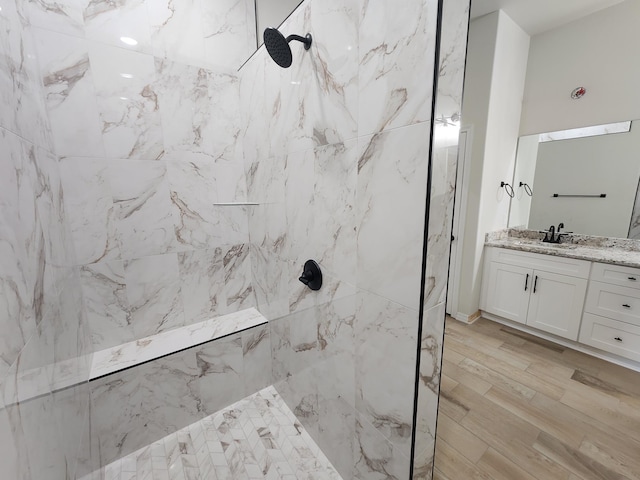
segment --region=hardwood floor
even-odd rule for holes
[[[446,326],[443,367],[437,434],[434,479],[439,480],[556,480],[603,480],[640,479],[640,373],[629,370],[481,318],[469,326],[448,318]]]

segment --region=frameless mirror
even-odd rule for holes
[[[566,231],[583,234],[623,238],[640,238],[640,203],[637,199],[640,174],[640,120],[525,136],[519,138],[513,182],[516,193],[510,204],[509,227],[523,227],[536,230],[547,230],[549,226],[564,223]]]
[[[263,43],[263,32],[267,27],[278,28],[301,4],[303,0],[226,0],[222,1],[205,0],[202,10],[204,14],[205,43],[210,49],[208,60],[215,66],[241,68]]]
[[[256,49],[260,47],[263,43],[262,34],[267,27],[278,28],[284,21],[302,2],[302,0],[255,0],[256,30]]]

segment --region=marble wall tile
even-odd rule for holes
[[[269,250],[251,243],[250,248],[253,287],[255,292],[257,305],[262,314],[266,316],[270,320],[285,316],[289,314],[289,278],[290,274],[289,267],[287,260]]]
[[[35,43],[24,18],[20,13],[15,2],[5,2],[0,13],[0,43],[2,50],[0,57],[0,100],[3,106],[0,112],[0,125],[39,146],[47,148],[51,148],[51,140],[43,93],[40,87],[40,77],[35,52]]]
[[[37,168],[37,184],[36,201],[38,212],[38,219],[42,225],[45,253],[49,262],[58,265],[75,265],[77,261],[69,227],[64,202],[64,195],[58,162],[58,158],[52,153],[44,149],[35,147],[29,155],[35,155]]]
[[[359,291],[354,324],[355,344],[355,353],[356,409],[382,435],[393,444],[397,452],[409,458],[411,450],[411,436],[413,428],[413,393],[415,389],[415,370],[409,367],[416,365],[416,337],[418,321],[417,312],[379,296]]]
[[[430,128],[428,122],[417,125],[358,139],[357,220],[358,235],[357,268],[357,286],[382,296],[418,311],[420,298],[421,259],[424,233],[423,219],[425,210]]]
[[[90,351],[91,343],[85,312],[83,310],[83,300],[81,290],[81,280],[79,267],[59,267],[50,265],[48,269],[53,270],[52,276],[58,303],[59,314],[51,318],[53,338],[51,342],[55,345],[54,360],[54,365],[65,363],[67,370],[74,369],[78,372],[72,376],[76,378],[88,378],[91,359],[86,355]],[[68,372],[59,372],[60,375],[66,375]],[[54,375],[58,371],[54,369]]]
[[[248,395],[271,385],[271,351],[270,332],[269,325],[267,324],[241,333],[242,342],[243,360],[243,373],[242,377],[244,384],[244,394]]]
[[[91,464],[95,468],[110,462],[197,421],[254,392],[253,388],[265,381],[260,376],[267,365],[258,365],[264,361],[262,350],[268,349],[269,337],[265,326],[260,326],[129,369],[91,382],[92,397],[91,426],[94,439],[92,447],[93,459],[83,459],[84,464]]]
[[[433,84],[434,60],[438,4],[437,0],[421,0],[411,2],[399,10],[395,2],[387,1],[361,3],[359,38],[359,85],[358,134],[362,136],[429,120],[431,115],[431,101]]]
[[[11,436],[18,452],[17,456],[14,460],[16,464],[17,474],[16,478],[47,478],[51,473],[59,478],[67,478],[65,472],[60,467],[60,440],[55,434],[54,425],[55,411],[51,394],[49,394],[32,400],[8,406],[6,410],[9,421]]]
[[[88,51],[100,119],[103,142],[106,156],[110,158],[156,160],[163,154],[163,135],[160,118],[159,105],[154,60],[152,56],[117,47],[91,42]]]
[[[236,161],[236,148],[238,141],[242,139],[240,135],[240,113],[238,108],[239,102],[239,81],[236,71],[225,68],[217,68],[209,72],[209,94],[214,107],[210,124],[210,143],[215,158],[227,161]]]
[[[356,413],[355,457],[354,478],[360,480],[367,480],[373,478],[400,480],[410,477],[410,460],[401,452],[372,426],[362,414]]]
[[[315,181],[314,190],[314,220],[316,230],[312,237],[315,241],[316,255],[323,267],[331,271],[335,277],[352,284],[356,284],[356,214],[357,156],[357,142],[352,140],[344,143],[329,145],[315,149],[314,174]]]
[[[285,196],[285,170],[287,179],[290,175],[289,170],[292,168],[287,158],[283,155],[274,155],[276,156],[258,157],[251,159],[245,158],[246,177],[248,201],[262,203],[280,203],[284,202]]]
[[[247,172],[259,161],[264,161],[270,157],[271,146],[269,138],[269,123],[273,120],[267,109],[267,97],[273,94],[273,90],[267,90],[265,83],[267,61],[272,62],[268,55],[259,50],[241,68],[238,73],[239,79],[239,108],[242,143],[238,143],[237,155],[243,159]],[[250,179],[247,173],[247,184],[250,185]]]
[[[104,157],[105,153],[103,144],[95,89],[89,59],[87,44],[84,40],[41,28],[33,28],[42,83],[44,87],[45,100],[53,137],[53,143],[57,156],[68,156]]]
[[[175,229],[178,244],[185,249],[200,249],[221,247],[225,245],[247,244],[249,240],[247,213],[243,206],[214,206],[218,200],[217,183],[223,180],[217,174],[221,169],[203,155],[171,155],[168,160],[170,194],[174,218],[178,220]]]
[[[341,397],[327,397],[323,395],[323,391],[319,389],[318,398],[318,444],[322,451],[330,460],[342,478],[354,478],[356,426],[357,411]]]
[[[19,460],[21,455],[18,444],[15,440],[11,430],[11,426],[7,409],[4,408],[4,404],[0,403],[0,447],[4,453],[3,456],[3,470],[5,475],[9,478],[19,478],[20,464]]]
[[[115,2],[107,0],[94,0],[87,2],[83,12],[85,37],[89,40],[145,53],[152,53],[151,44],[151,37],[149,19],[145,0],[122,0]],[[120,39],[124,37],[136,41],[132,46],[133,42],[125,43]]]
[[[182,252],[178,254],[182,298],[184,306],[185,323],[189,324],[211,318],[221,311],[226,309],[226,300],[224,286],[223,250],[219,247],[213,249]]]
[[[272,255],[280,257],[287,257],[291,246],[288,242],[289,237],[287,215],[285,204],[278,202],[253,206],[249,208],[249,236],[251,244],[263,249]]]
[[[429,308],[446,301],[446,293],[449,265],[449,259],[451,244],[451,235],[457,166],[457,144],[452,146],[435,146],[432,153],[432,185],[430,197],[430,205],[428,229],[428,240],[427,259],[425,277],[425,294],[424,307]],[[436,126],[435,142],[437,142],[438,129],[448,127]]]
[[[231,160],[221,158],[216,161],[216,190],[219,202],[224,203],[244,202],[248,201],[247,194],[247,186],[244,165],[241,157],[234,156]]]
[[[202,3],[202,16],[205,55],[211,65],[224,65],[237,68],[256,50],[255,5],[253,0],[222,0],[220,1]]]
[[[445,315],[445,302],[424,311],[423,326],[421,339],[420,366],[418,382],[418,400],[416,422],[415,461],[414,466],[416,478],[424,478],[433,461],[435,443],[436,425],[440,384]],[[418,475],[419,470],[423,472]]]
[[[80,37],[84,36],[84,24],[83,13],[89,4],[91,0],[67,0],[63,3],[52,0],[26,0],[19,3],[22,13],[28,20],[30,24],[36,27],[44,28],[52,31]]]
[[[162,255],[146,257],[125,261],[124,266],[127,298],[129,306],[130,322],[132,326],[135,338],[141,338],[184,325],[184,310],[181,289],[177,254]]]
[[[319,421],[318,392],[316,378],[319,372],[313,368],[309,368],[288,376],[285,380],[274,383],[274,386],[283,399],[295,415],[298,420],[307,430],[312,438],[319,438]]]
[[[117,234],[117,221],[111,186],[110,166],[108,161],[84,158],[65,158],[60,161],[61,178],[64,190],[65,207],[78,263],[84,265],[107,260],[120,259],[120,247]]]
[[[92,264],[81,267],[80,275],[81,279],[83,299],[94,350],[96,351],[131,341],[135,338],[129,308],[126,289],[124,262],[120,261],[111,261]]]
[[[175,230],[176,221],[170,198],[170,189],[165,162],[113,160],[109,167],[109,173],[117,225],[117,240],[120,245],[122,259],[133,259],[148,255],[160,254],[176,250],[178,246]]]
[[[318,338],[319,360],[315,368],[318,385],[318,437],[319,445],[344,478],[353,478],[353,468],[355,464],[355,422],[356,418],[355,401],[355,375],[354,326],[356,302],[356,296],[352,295],[317,307],[318,315]]]
[[[183,63],[193,65],[201,65],[205,56],[203,20],[202,15],[202,0],[188,0],[177,2],[170,0],[147,0],[147,5],[151,34],[151,42],[154,55],[161,58],[166,58]]]
[[[356,136],[357,95],[357,30],[358,18],[356,2],[305,2],[281,26],[282,31],[308,31],[319,32],[330,29],[331,36],[313,43],[308,52],[293,44],[294,60],[291,69],[283,70],[268,58],[264,73],[265,93],[265,113],[273,116],[273,120],[268,124],[270,155],[309,149],[317,145],[337,143]]]
[[[0,280],[0,330],[4,333],[0,338],[0,380],[4,379],[6,373],[17,358],[20,352],[35,331],[37,314],[34,308],[40,300],[42,286],[38,285],[38,275],[43,267],[44,259],[44,246],[41,226],[37,220],[36,201],[36,190],[33,180],[36,170],[35,157],[29,155],[30,149],[20,138],[0,127],[0,149],[2,153],[4,166],[0,192],[0,229],[3,240],[0,244],[0,253],[2,273]]]
[[[212,413],[240,399],[245,396],[244,367],[244,359],[243,334],[246,338],[252,330],[248,330],[205,345],[197,349],[195,353],[196,362],[199,372],[199,383],[198,387],[201,400],[206,409],[207,413]],[[249,348],[249,340],[245,345]],[[251,385],[247,382],[246,386]]]
[[[226,300],[226,309],[225,313],[237,311],[257,305],[251,277],[251,259],[249,254],[250,249],[248,244],[239,244],[232,246],[225,251],[223,257],[224,279],[224,285]]]
[[[158,78],[158,99],[161,111],[162,123],[164,134],[164,147],[169,152],[175,151],[202,152],[212,156],[214,161],[212,117],[214,113],[214,104],[209,86],[210,82],[210,72],[204,68],[173,61],[167,59],[155,58],[155,67]]]
[[[270,321],[274,382],[278,390],[305,427],[321,442],[320,446],[345,478],[350,478],[354,463],[352,443],[355,426],[355,383],[353,327],[355,312],[355,295],[293,313],[285,317]]]
[[[10,443],[15,446],[16,455],[13,462],[8,461],[5,473],[20,478],[69,478],[74,475],[76,449],[80,444],[76,434],[86,411],[86,396],[77,391],[69,392],[66,399],[50,392],[60,373],[52,365],[73,358],[78,362],[65,362],[65,367],[88,379],[88,361],[84,355],[87,346],[76,269],[67,266],[73,263],[73,253],[68,235],[57,158],[50,152],[0,127],[0,152],[6,167],[0,199],[0,230],[2,234],[2,280],[0,284],[0,308],[2,312],[2,359],[0,363],[0,384],[2,412],[0,437],[3,444]],[[25,137],[38,142],[46,136],[44,120],[33,118],[32,133]],[[22,396],[33,389],[35,382],[40,382],[42,396],[32,399]],[[23,34],[24,26],[19,23],[11,26],[19,36]],[[25,72],[14,71],[16,87],[25,79],[19,77]],[[25,99],[24,114],[31,114],[29,101]],[[33,55],[23,44],[21,55]],[[17,131],[23,126],[17,122],[12,127]],[[67,424],[64,430],[59,427],[64,420]],[[33,93],[39,99],[40,91]]]

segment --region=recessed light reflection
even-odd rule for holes
[[[128,100],[128,97],[121,96],[120,99],[124,101]]]
[[[127,45],[134,46],[138,44],[138,42],[134,39],[130,37],[126,37],[122,36],[124,37],[120,37],[120,40]]]
[[[125,73],[121,73],[120,75],[122,78],[131,79],[133,78],[133,75],[131,74]]]

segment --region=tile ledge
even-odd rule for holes
[[[191,348],[258,326],[269,322],[256,308],[250,308],[153,335],[148,337],[95,352],[89,369],[90,355],[66,360],[52,364],[27,370],[19,374],[13,381],[4,383],[0,397],[0,410],[9,406],[48,395],[52,392],[56,392],[127,369]]]
[[[217,317],[197,323],[160,333],[141,339],[102,350],[94,353],[89,380],[94,380],[140,364],[144,363],[236,333],[254,327],[267,323],[267,319],[254,308],[250,308],[241,311]]]

